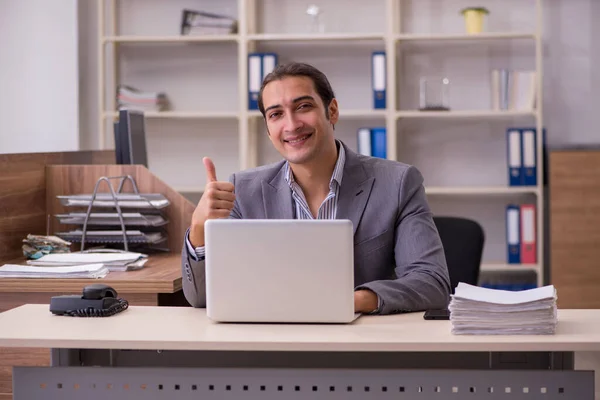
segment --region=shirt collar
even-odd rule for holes
[[[345,162],[345,150],[343,145],[336,139],[336,145],[338,149],[338,156],[330,182],[330,188],[334,187],[333,186],[333,182],[336,182],[338,186],[341,186],[342,179]],[[295,182],[293,174],[289,164],[286,160],[284,167],[284,176],[287,183],[291,186]]]

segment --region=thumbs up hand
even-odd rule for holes
[[[193,214],[190,233],[190,240],[192,245],[196,247],[204,245],[204,224],[208,219],[227,218],[234,206],[235,195],[233,183],[218,181],[214,164],[210,158],[206,157],[203,160],[207,176],[207,183],[203,194]]]

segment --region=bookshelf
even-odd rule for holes
[[[517,126],[536,127],[538,134],[536,151],[537,159],[542,160],[542,29],[542,0],[491,0],[485,5],[491,11],[485,33],[466,35],[460,9],[473,4],[465,0],[447,0],[442,3],[431,0],[321,0],[312,2],[323,8],[324,33],[310,33],[305,3],[286,0],[209,0],[199,4],[190,0],[163,2],[156,0],[97,0],[99,39],[99,149],[112,148],[111,121],[116,117],[115,86],[121,82],[149,90],[163,90],[172,100],[173,108],[168,111],[146,113],[151,170],[171,185],[187,193],[201,194],[205,181],[201,161],[202,155],[212,155],[220,179],[226,179],[229,173],[279,160],[266,136],[263,118],[257,110],[248,110],[247,87],[247,57],[250,52],[276,52],[281,63],[294,60],[312,63],[328,75],[340,104],[340,121],[335,134],[356,150],[356,132],[361,127],[383,126],[387,132],[387,158],[415,164],[424,173],[426,189],[434,213],[472,217],[483,224],[487,238],[482,271],[536,270],[539,285],[544,284],[545,200],[543,162],[537,164],[537,186],[511,187],[506,182],[506,128]],[[536,203],[537,263],[529,265],[506,264],[505,205],[510,202]],[[490,71],[495,68],[526,68],[536,71],[536,108],[532,110],[493,110],[490,104]],[[185,8],[227,14],[239,19],[238,34],[179,36],[180,13]],[[439,73],[451,75],[453,95],[451,111],[418,111],[418,79],[420,75]],[[387,109],[372,109],[370,56],[373,51],[386,51]]]

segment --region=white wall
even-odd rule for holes
[[[549,130],[548,144],[553,147],[600,145],[600,119],[598,94],[600,90],[600,43],[600,27],[597,22],[600,17],[600,0],[546,0],[550,3],[545,14],[544,23],[545,58],[544,69],[544,121]]]
[[[77,0],[50,1],[46,0],[0,0],[0,153],[40,152],[51,151],[70,151],[79,149],[78,35]]]

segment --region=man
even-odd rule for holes
[[[355,312],[386,314],[446,307],[449,300],[450,284],[443,248],[428,205],[422,184],[423,178],[416,168],[398,162],[359,155],[334,138],[334,129],[339,117],[338,103],[325,75],[310,65],[298,63],[277,66],[264,80],[258,98],[259,108],[266,122],[269,139],[285,160],[277,163],[233,174],[228,182],[218,182],[213,162],[208,158],[203,158],[208,180],[203,196],[194,212],[182,251],[183,289],[187,300],[193,307],[205,307],[204,222],[213,218],[276,219],[351,219],[354,227],[355,293]],[[306,250],[298,242],[298,258]]]

